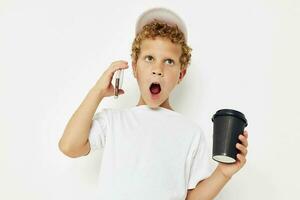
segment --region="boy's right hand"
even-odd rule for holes
[[[107,97],[115,95],[114,94],[114,87],[112,83],[113,76],[116,71],[120,69],[124,69],[128,68],[128,62],[121,60],[113,62],[112,63],[109,67],[102,75],[98,81],[96,83],[94,87],[96,90],[100,92],[103,97]],[[119,89],[119,95],[126,93],[123,91],[125,90]]]

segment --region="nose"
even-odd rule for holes
[[[163,77],[163,76],[162,72],[157,72],[153,71],[152,74],[155,75],[157,74],[158,75],[162,77]]]
[[[160,67],[156,67],[156,68],[152,70],[152,74],[155,75],[157,75],[163,77],[164,76]]]

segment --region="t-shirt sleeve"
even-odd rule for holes
[[[209,150],[208,142],[201,128],[200,130],[195,139],[193,144],[194,148],[193,153],[191,160],[191,167],[189,177],[188,185],[188,189],[192,189],[195,188],[198,183],[199,182],[207,178],[211,175],[211,166]]]
[[[93,151],[97,149],[100,149],[104,148],[106,142],[106,138],[108,129],[108,119],[107,115],[109,110],[104,108],[99,112],[95,114],[93,118],[92,123],[90,130],[88,139],[90,144],[91,151]]]

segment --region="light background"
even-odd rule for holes
[[[187,116],[202,126],[212,145],[212,116],[218,109],[227,108],[237,109],[245,114],[249,123],[249,151],[246,164],[223,189],[216,199],[220,200],[287,199],[300,199],[299,190],[299,137],[300,110],[299,106],[300,28],[300,2],[295,0],[259,0],[243,1],[239,0],[191,1],[121,1],[29,0],[25,1],[1,0],[0,5],[0,162],[0,199],[11,200],[23,199],[42,200],[94,199],[97,173],[101,160],[101,152],[95,152],[88,156],[76,159],[68,158],[58,150],[58,142],[69,119],[91,88],[111,62],[122,59],[130,62],[130,51],[134,33],[135,21],[141,12],[153,6],[164,6],[177,12],[186,22],[189,34],[189,44],[193,48],[191,65],[184,80],[171,95],[171,102],[175,110]],[[98,108],[111,107],[117,108],[135,106],[139,96],[138,87],[130,68],[125,72],[123,86],[126,94],[116,100],[112,97],[104,99]]]

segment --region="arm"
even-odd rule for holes
[[[66,155],[70,157],[77,157],[89,154],[90,149],[90,145],[88,140],[93,118],[94,115],[98,106],[104,97],[114,96],[114,87],[111,82],[114,74],[116,70],[128,68],[128,63],[124,61],[114,61],[110,66],[102,75],[95,85],[88,93],[84,100],[79,107],[72,116],[67,125],[65,129],[62,137],[59,142],[59,149]],[[123,90],[119,88],[119,94],[124,94]]]
[[[216,197],[216,196],[221,190],[224,186],[231,178],[236,172],[237,172],[245,165],[246,161],[246,156],[248,152],[248,131],[244,131],[244,133],[240,135],[239,134],[239,138],[242,143],[237,143],[236,146],[240,153],[237,154],[237,162],[230,164],[219,163],[217,167],[210,177],[198,183],[195,189],[191,190],[189,190],[187,195],[186,200],[211,200]]]
[[[219,167],[217,167],[210,177],[198,183],[195,189],[189,190],[188,193],[186,200],[212,200],[221,190],[224,186],[230,179],[230,177],[225,177],[220,170]]]
[[[72,116],[67,125],[65,129],[62,137],[59,142],[59,149],[66,155],[70,157],[77,157],[83,155],[87,155],[90,150],[88,141],[89,133],[92,122],[93,117],[96,110],[101,101],[104,97],[100,91],[93,87],[89,92],[79,107]]]

